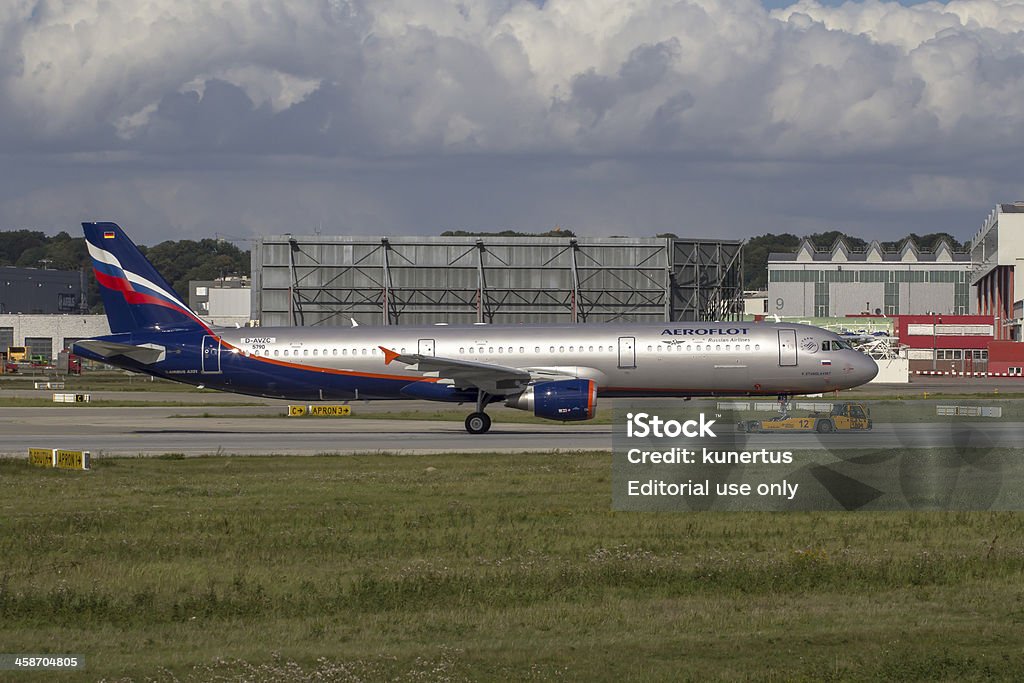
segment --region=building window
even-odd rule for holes
[[[52,338],[48,337],[26,337],[25,342],[30,358],[34,360],[41,359],[49,362],[52,357]]]
[[[814,293],[815,315],[826,318],[829,314],[829,287],[828,283],[821,282],[814,285]]]

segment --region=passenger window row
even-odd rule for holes
[[[748,344],[743,345],[739,344],[685,344],[685,352],[747,352],[760,350],[760,345],[756,344],[752,345]],[[647,352],[665,353],[684,352],[684,344],[676,344],[664,346],[660,345],[647,345]]]

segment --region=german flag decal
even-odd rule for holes
[[[115,238],[115,232],[113,231],[105,231],[103,234],[104,239],[111,239]]]

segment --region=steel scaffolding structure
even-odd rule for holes
[[[674,239],[672,243],[673,266],[671,276],[672,320],[740,320],[743,313],[743,274],[742,243],[737,241]]]
[[[502,323],[566,323],[711,319],[720,311],[740,311],[739,268],[739,243],[663,239],[520,237],[358,237],[282,235],[258,238],[252,253],[253,317],[265,325],[349,325],[352,318],[361,324]],[[715,256],[729,257],[728,264],[715,263]]]

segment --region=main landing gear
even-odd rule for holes
[[[491,426],[491,418],[482,410],[488,402],[489,397],[484,391],[478,391],[477,404],[476,412],[470,414],[465,421],[465,427],[467,431],[472,434],[482,434],[487,432]]]

